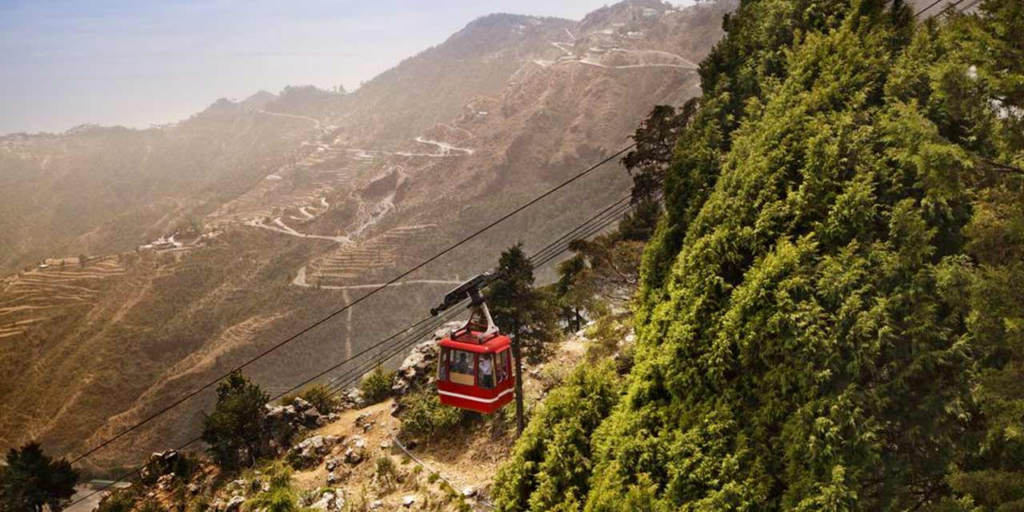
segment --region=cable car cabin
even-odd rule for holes
[[[434,315],[459,303],[468,296],[472,301],[470,307],[472,312],[469,321],[463,327],[452,332],[441,341],[437,384],[440,403],[486,414],[494,413],[514,399],[515,380],[511,363],[511,339],[499,333],[479,291],[491,278],[490,274],[482,274],[450,292],[441,306],[432,310]]]
[[[465,328],[440,341],[441,349],[437,385],[441,403],[486,414],[492,414],[514,399],[514,380],[511,368],[511,343],[509,337],[496,333],[492,334],[482,342],[478,341],[483,333],[469,330]]]

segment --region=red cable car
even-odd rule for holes
[[[447,295],[443,304],[430,312],[435,315],[470,296],[472,313],[468,322],[462,327],[453,331],[440,342],[441,351],[439,359],[437,385],[440,401],[444,404],[486,414],[494,413],[514,399],[515,377],[512,371],[511,340],[499,332],[480,293],[480,289],[491,279],[490,274],[482,274],[452,291]]]

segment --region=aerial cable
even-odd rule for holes
[[[291,336],[267,349],[217,378],[187,394],[137,423],[129,427],[72,460],[72,465],[95,453],[128,434],[143,426],[215,385],[235,372],[242,370],[302,336],[381,291],[399,282],[406,277],[435,261],[519,213],[574,183],[580,179],[619,157],[636,146],[635,142],[566,180],[476,231],[395,277],[389,281],[363,295]]]

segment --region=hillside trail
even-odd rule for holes
[[[308,116],[292,114],[281,113],[268,111],[264,110],[257,110],[256,112],[267,115],[286,118],[299,119],[308,121],[313,122],[317,130],[321,129],[322,125],[320,120]]]

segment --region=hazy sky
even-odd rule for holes
[[[350,90],[409,56],[441,42],[475,18],[498,11],[578,19],[611,0],[31,0],[0,0],[0,134],[21,131],[63,131],[82,122],[140,127],[183,119],[222,97],[241,99],[261,89],[277,92],[287,85],[310,84],[325,88],[343,85]]]

